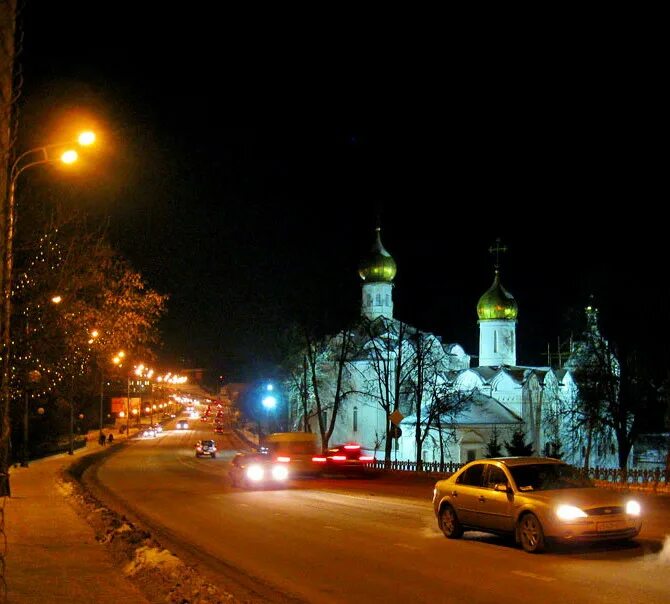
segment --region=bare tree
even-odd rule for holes
[[[413,349],[408,340],[408,325],[399,321],[381,317],[371,321],[364,318],[362,324],[365,341],[364,345],[369,363],[370,374],[366,375],[365,394],[377,402],[386,414],[386,430],[384,459],[386,464],[390,463],[393,439],[392,424],[390,418],[391,414],[399,409],[401,400],[407,397],[411,391],[410,379],[413,365]]]
[[[351,383],[350,363],[357,356],[358,340],[354,329],[344,329],[334,336],[317,341],[307,335],[306,356],[310,374],[312,394],[314,398],[314,414],[316,415],[323,449],[327,449],[329,441],[334,429],[340,408],[344,400],[354,392]]]

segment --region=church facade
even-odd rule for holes
[[[393,310],[393,282],[397,269],[394,259],[383,246],[379,227],[372,248],[358,268],[362,282],[361,323],[342,330],[311,357],[311,380],[305,370],[303,387],[287,384],[293,428],[319,433],[331,427],[329,445],[355,441],[381,459],[388,450],[386,435],[390,432],[390,459],[431,462],[438,461],[462,463],[486,456],[489,443],[496,440],[500,443],[502,456],[508,454],[502,443],[511,441],[515,432],[522,432],[536,455],[560,454],[564,460],[579,465],[584,463],[585,437],[572,412],[578,397],[578,391],[572,370],[580,360],[575,356],[561,368],[517,365],[517,333],[518,303],[503,286],[497,261],[493,282],[477,303],[479,334],[478,364],[458,343],[446,343],[440,336],[421,331],[395,318]],[[616,465],[614,451],[607,447],[589,446],[589,465]],[[594,308],[590,320],[598,321]]]

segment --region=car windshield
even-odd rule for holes
[[[539,491],[559,489],[586,488],[595,486],[588,478],[582,475],[578,469],[567,464],[557,464],[534,464],[511,466],[509,469],[519,490],[524,491]]]
[[[214,441],[212,440],[203,440],[201,444],[203,445],[201,446],[205,446],[209,447],[214,446]]]

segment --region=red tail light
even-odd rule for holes
[[[324,457],[313,457],[312,460],[313,462],[318,463],[326,463],[327,459]]]
[[[291,461],[291,458],[286,456],[278,456],[277,458],[277,462],[287,463]]]
[[[374,456],[365,456],[363,455],[359,457],[360,462],[361,461],[374,461]]]
[[[345,456],[339,455],[335,455],[330,458],[334,461],[346,461],[347,457]]]

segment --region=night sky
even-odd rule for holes
[[[174,10],[159,2],[32,2],[23,9],[21,145],[48,142],[52,124],[74,111],[91,115],[107,130],[109,171],[72,188],[72,195],[109,219],[111,240],[156,289],[170,296],[159,360],[223,373],[229,382],[271,374],[286,324],[322,313],[335,325],[358,313],[360,298],[359,260],[371,245],[378,216],[384,244],[399,265],[394,294],[396,317],[463,345],[469,354],[478,354],[477,300],[492,283],[493,269],[489,248],[499,236],[509,249],[502,259],[502,282],[520,304],[517,341],[519,364],[542,364],[547,345],[568,337],[593,293],[607,334],[632,339],[653,358],[666,362],[668,281],[666,221],[658,213],[667,201],[666,164],[660,130],[663,81],[654,75],[653,40],[633,48],[582,32],[487,37],[482,29],[455,35],[434,25],[427,16],[398,15],[395,25],[304,15],[239,15],[193,3]]]

